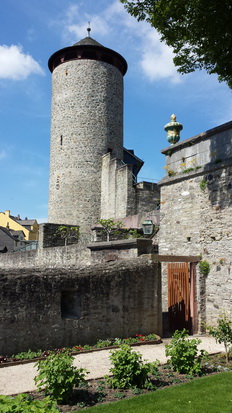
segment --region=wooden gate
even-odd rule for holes
[[[190,319],[190,284],[189,267],[187,262],[181,262],[177,263],[168,263],[168,305],[170,328],[171,332],[185,328],[189,331],[191,330]]]

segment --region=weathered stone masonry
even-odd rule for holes
[[[140,191],[135,185],[138,172],[143,164],[141,160],[135,156],[133,150],[129,151],[123,148],[123,77],[127,70],[127,64],[124,58],[116,52],[101,45],[92,38],[88,37],[73,45],[55,52],[49,59],[49,68],[52,73],[52,102],[51,125],[49,201],[48,221],[53,223],[60,224],[80,225],[82,233],[90,234],[90,228],[101,218],[124,218],[129,215],[150,211],[154,209],[153,200],[159,198],[157,185],[144,191]]]
[[[0,354],[10,354],[30,349],[34,350],[89,343],[94,343],[97,339],[111,337],[123,337],[140,333],[145,334],[153,331],[161,335],[161,285],[159,264],[153,262],[146,258],[136,258],[122,262],[108,264],[97,264],[80,269],[42,269],[0,270]]]
[[[197,284],[197,293],[199,328],[202,329],[202,322],[215,323],[218,315],[225,311],[232,312],[232,278],[231,274],[232,266],[232,179],[232,121],[205,133],[189,139],[166,149],[162,152],[166,155],[166,166],[167,172],[171,171],[175,176],[165,178],[160,182],[161,190],[161,199],[159,245],[159,254],[186,255],[202,255],[202,259],[207,260],[211,267],[209,275],[205,277],[198,273]],[[167,274],[163,265],[162,281],[163,297],[163,311],[167,312]]]

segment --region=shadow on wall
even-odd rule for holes
[[[226,130],[223,131],[212,136],[209,142],[209,156],[208,163],[206,163],[204,169],[205,173],[200,184],[201,190],[208,190],[210,202],[215,209],[219,211],[232,205],[232,122],[231,122],[231,127],[229,130],[227,124],[225,124]]]

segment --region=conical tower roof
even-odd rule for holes
[[[89,45],[94,46],[98,46],[105,47],[102,45],[94,39],[89,36],[86,37],[73,45],[74,46]]]
[[[58,66],[68,61],[75,60],[87,59],[101,61],[112,65],[116,67],[121,71],[122,75],[125,75],[127,68],[127,63],[125,59],[118,53],[111,49],[105,47],[98,42],[94,39],[89,36],[72,45],[74,46],[70,46],[57,51],[50,57],[48,62],[48,66],[51,72]]]

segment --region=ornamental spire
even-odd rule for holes
[[[170,118],[171,118],[171,122],[167,123],[164,127],[164,129],[167,133],[167,138],[168,142],[172,145],[178,142],[180,138],[180,132],[183,128],[183,125],[180,123],[176,121],[176,117],[173,113]]]
[[[90,37],[91,27],[90,26],[90,22],[88,22],[89,26],[87,29],[88,37]]]

